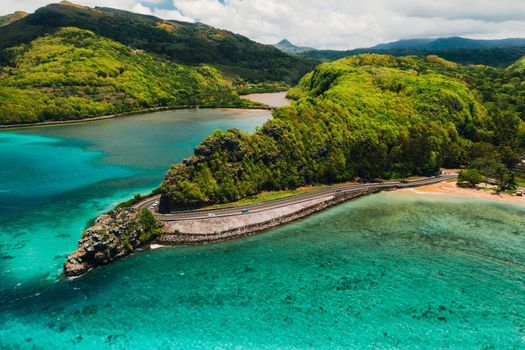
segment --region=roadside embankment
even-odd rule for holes
[[[328,195],[322,198],[316,198],[306,202],[286,206],[249,214],[216,218],[209,218],[189,220],[183,220],[171,222],[164,222],[165,233],[159,236],[156,242],[164,245],[191,245],[217,242],[229,240],[252,235],[264,231],[298,220],[351,199],[379,192],[379,189],[364,189],[359,191]]]
[[[296,221],[323,210],[352,199],[386,190],[422,186],[440,182],[456,177],[456,175],[443,175],[435,177],[425,178],[409,181],[338,185],[311,192],[248,206],[241,210],[235,207],[223,209],[177,212],[161,214],[151,212],[159,205],[159,195],[149,197],[129,208],[117,209],[98,218],[93,226],[88,229],[79,243],[78,250],[68,258],[64,266],[66,276],[79,276],[94,268],[108,264],[125,256],[132,254],[149,243],[153,243],[156,249],[161,245],[192,245],[219,242],[248,236]]]

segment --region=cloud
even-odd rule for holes
[[[525,2],[510,0],[366,0],[223,0],[173,0],[175,6],[181,13],[198,21],[234,31],[259,41],[271,44],[285,37],[297,44],[325,48],[335,48],[339,49],[368,46],[378,43],[404,38],[450,36],[459,35],[471,37],[484,37],[488,38],[525,36]]]
[[[463,36],[475,38],[525,37],[525,1],[519,0],[330,0],[76,0],[77,3],[90,6],[109,6],[157,16],[162,18],[193,22],[197,21],[245,35],[257,41],[265,43],[274,43],[286,37],[297,45],[339,49],[370,46],[378,43],[405,38],[451,36]],[[1,0],[0,5],[0,14],[21,10],[31,11],[46,4],[49,0]]]

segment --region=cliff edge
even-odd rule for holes
[[[114,210],[108,214],[100,216],[91,227],[86,230],[83,236],[78,243],[78,249],[72,254],[68,258],[64,265],[65,274],[69,277],[73,277],[82,275],[94,268],[108,264],[130,254],[162,233],[162,223],[156,220],[152,213],[149,210],[145,209],[139,211],[132,208],[123,208]]]

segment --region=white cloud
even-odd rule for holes
[[[76,0],[77,3],[90,6],[109,6],[157,16],[167,19],[175,19],[185,21],[197,21],[245,35],[255,40],[265,43],[271,43],[286,38],[297,44],[322,48],[334,48],[339,49],[368,46],[378,43],[404,38],[448,36],[456,35],[479,38],[525,37],[525,1],[519,0],[307,0],[172,0],[175,9],[169,10],[157,8],[167,0]],[[0,0],[0,14],[21,10],[31,11],[46,4],[49,0]]]
[[[150,7],[145,6],[140,3],[136,3],[131,10],[132,11],[136,13],[147,15],[152,15],[153,13]]]

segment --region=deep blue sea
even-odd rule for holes
[[[424,196],[408,193],[390,192],[359,199],[279,229],[250,238],[208,246],[165,249],[138,254],[74,280],[66,280],[61,276],[64,259],[74,250],[81,233],[94,218],[135,193],[147,193],[159,185],[168,166],[190,155],[197,144],[216,129],[236,127],[250,132],[271,116],[265,111],[204,110],[165,112],[83,124],[0,131],[0,349],[351,349],[525,349],[525,206],[447,196]]]

